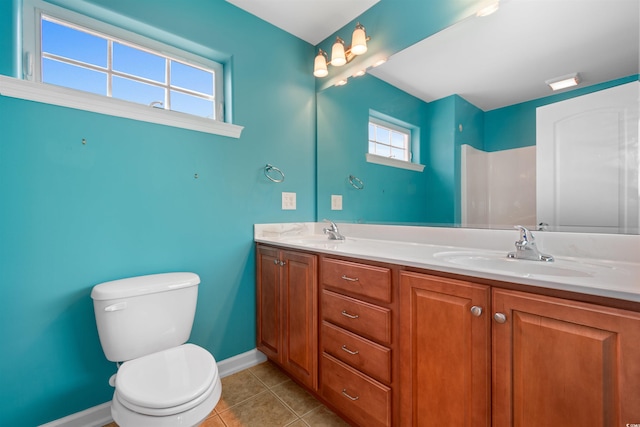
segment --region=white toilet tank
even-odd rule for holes
[[[94,308],[100,341],[106,357],[109,361],[122,362],[184,344],[190,335],[196,308],[198,286],[200,279],[196,273],[178,272],[134,277],[107,282],[94,286],[90,296],[94,302]]]

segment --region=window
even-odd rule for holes
[[[171,57],[113,37],[83,28],[73,24],[42,14],[41,19],[41,66],[40,81],[160,108],[178,111],[216,120],[215,70],[189,64]]]
[[[225,82],[223,64],[207,57],[227,58],[209,48],[151,27],[84,2],[77,4],[81,12],[123,25],[138,32],[154,35],[155,40],[40,0],[24,0],[22,41],[23,45],[23,80],[1,79],[0,86],[4,95],[107,114],[238,138],[243,128],[224,121],[231,119],[230,111],[224,112],[224,91],[230,88],[229,81]],[[158,40],[170,41],[171,46]],[[175,46],[185,46],[188,51]]]
[[[368,151],[366,155],[366,160],[371,163],[379,164],[417,171],[422,171],[425,167],[417,163],[413,163],[413,151],[417,152],[419,148],[420,133],[419,128],[374,111],[370,110],[368,129]]]
[[[374,118],[370,118],[369,123],[369,146],[368,153],[377,155],[409,162],[411,159],[410,143],[411,137],[411,130]]]

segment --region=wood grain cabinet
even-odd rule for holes
[[[400,400],[401,426],[441,426],[490,427],[491,360],[490,355],[490,287],[463,281],[443,278],[420,273],[400,272],[400,335],[401,369]]]
[[[392,325],[394,313],[393,306],[393,289],[391,269],[368,264],[328,258],[322,258],[320,268],[321,288],[320,379],[319,395],[357,426],[387,427],[392,425],[393,407],[394,403],[392,391],[394,383],[392,350],[394,343]]]
[[[640,313],[563,299],[493,288],[493,312],[497,319],[493,323],[493,427],[569,426],[609,427],[633,425],[640,423]]]
[[[440,426],[444,425],[509,427],[570,426],[623,426],[640,422],[640,313],[523,292],[503,289],[419,273],[400,272],[401,382],[401,426]]]
[[[257,245],[257,348],[285,370],[301,383],[313,390],[317,390],[318,354],[318,343],[317,307],[318,303],[317,268],[317,256],[312,254]]]

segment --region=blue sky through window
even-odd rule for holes
[[[183,63],[159,53],[153,53],[143,48],[138,48],[111,37],[92,33],[43,16],[42,21],[42,81],[44,82],[147,105],[158,102],[161,107],[202,117],[215,118],[214,98],[215,94],[215,72]]]

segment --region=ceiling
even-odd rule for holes
[[[306,41],[315,46],[366,11],[380,0],[225,0],[228,2]]]
[[[586,86],[638,73],[640,44],[640,2],[636,0],[502,0],[500,10],[487,17],[471,17],[394,55],[383,65],[368,72],[428,102],[454,94],[459,95],[485,111],[552,94],[545,80],[575,72],[580,72],[582,85]],[[231,3],[280,28],[310,43],[314,46],[353,20],[379,0],[226,0]]]

